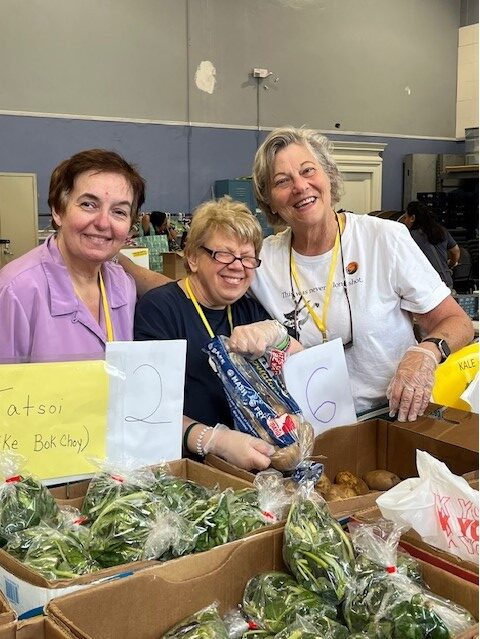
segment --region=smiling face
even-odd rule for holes
[[[332,209],[330,185],[329,179],[324,170],[310,149],[300,144],[290,144],[276,153],[275,158],[270,191],[270,207],[294,230],[304,230],[321,223],[325,223],[328,216]]]
[[[68,198],[63,212],[52,211],[53,217],[59,229],[57,242],[61,253],[67,263],[87,270],[96,269],[104,262],[116,255],[125,242],[130,228],[133,197],[132,189],[126,179],[121,174],[90,171],[81,174],[75,179],[74,186]]]
[[[245,268],[238,259],[230,264],[223,264],[218,262],[202,248],[198,248],[195,254],[188,258],[191,273],[190,278],[197,301],[208,308],[220,309],[236,301],[245,294],[253,279],[256,270]],[[220,251],[229,252],[238,257],[255,257],[255,248],[252,242],[243,243],[233,236],[217,231],[205,241],[204,246],[213,251]]]

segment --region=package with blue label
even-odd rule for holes
[[[265,358],[250,360],[227,350],[225,337],[214,337],[206,348],[211,364],[222,382],[232,415],[235,429],[263,439],[273,445],[276,449],[271,459],[272,467],[283,472],[293,472],[313,451],[314,433],[311,424],[305,420],[299,407],[287,391],[280,377],[272,372]]]

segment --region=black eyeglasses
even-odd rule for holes
[[[225,251],[214,251],[204,246],[199,247],[204,250],[216,261],[223,264],[231,264],[237,260],[239,260],[244,268],[253,269],[258,268],[261,263],[261,259],[251,256],[245,256],[239,257],[229,252]]]

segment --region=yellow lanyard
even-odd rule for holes
[[[114,341],[114,336],[113,329],[107,297],[103,279],[101,271],[99,273],[99,280],[103,311],[104,311],[105,323],[106,325],[107,341],[110,342]]]
[[[190,284],[188,276],[185,280],[185,287],[188,294],[193,304],[205,327],[211,339],[215,337],[215,336],[211,327],[207,319],[192,290]],[[233,323],[231,307],[229,304],[227,307],[227,317],[229,324],[231,333],[233,330]]]
[[[292,277],[311,318],[322,335],[323,341],[327,341],[327,331],[326,326],[331,294],[338,255],[338,251],[340,246],[340,235],[343,228],[343,221],[340,217],[339,222],[339,228],[337,231],[331,259],[325,293],[321,319],[315,312],[313,308],[302,293],[292,249],[290,244],[290,268]]]

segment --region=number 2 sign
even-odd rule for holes
[[[170,340],[166,341],[112,342],[107,344],[106,359],[110,383],[107,447],[108,457],[119,461],[131,459],[144,464],[152,464],[181,458],[182,450],[182,425],[186,347],[186,340]]]

